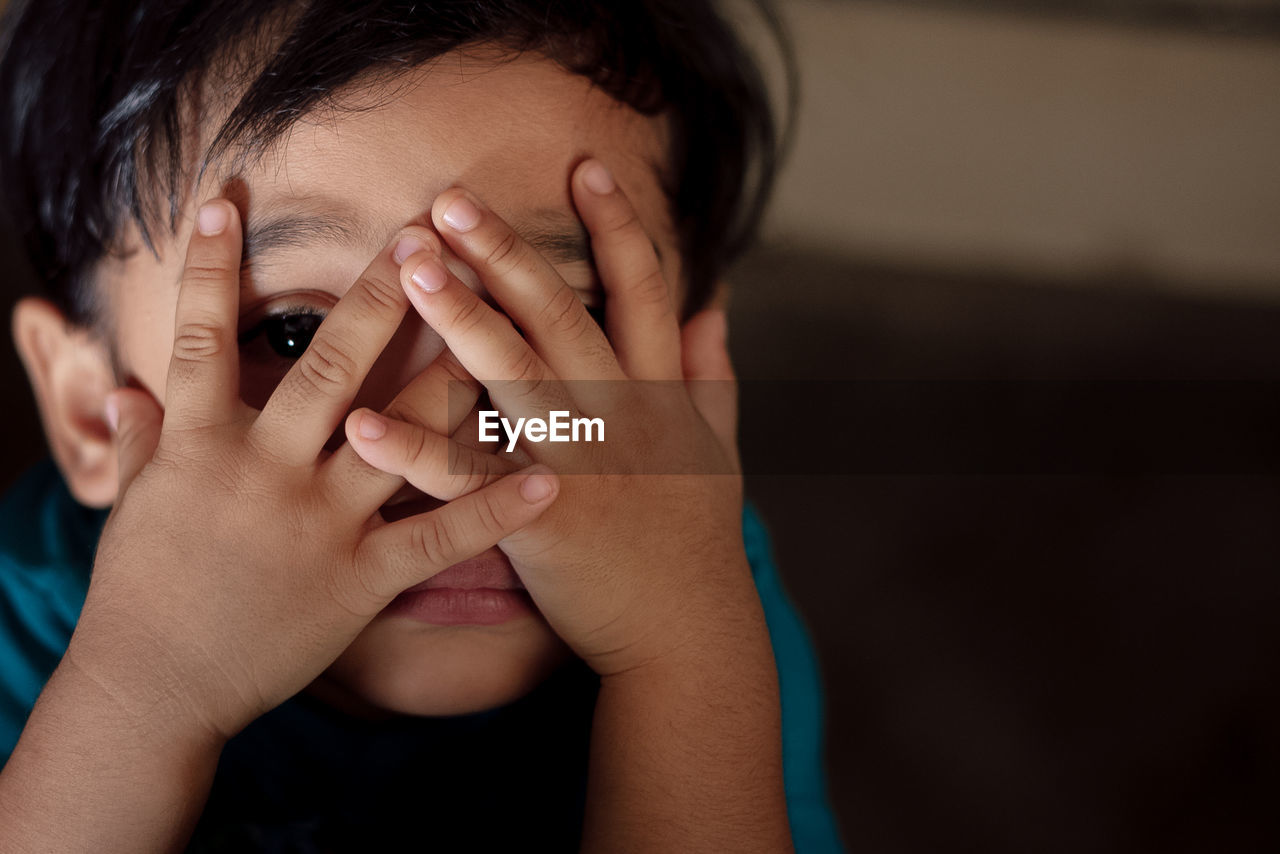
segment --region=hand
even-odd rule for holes
[[[398,486],[348,451],[327,455],[323,447],[342,420],[366,374],[402,320],[407,304],[391,247],[379,254],[322,323],[305,354],[296,362],[259,413],[240,400],[236,336],[241,238],[238,214],[230,202],[216,201],[202,208],[199,221],[215,227],[192,235],[177,305],[176,332],[162,411],[142,390],[115,391],[109,405],[118,420],[119,497],[104,529],[85,606],[65,660],[145,716],[173,718],[176,726],[201,728],[225,739],[314,680],[397,593],[499,542],[537,517],[554,499],[558,481],[543,469],[500,478],[436,510],[387,524],[377,511]],[[441,360],[405,390],[414,397],[439,387],[450,370]],[[417,245],[393,243],[403,255]]]
[[[548,623],[598,674],[616,674],[659,661],[698,655],[708,641],[758,650],[765,630],[741,539],[741,483],[734,444],[736,412],[733,376],[724,344],[723,319],[713,312],[692,319],[682,337],[669,289],[653,247],[625,196],[599,162],[587,161],[572,176],[573,200],[587,229],[607,298],[608,338],[552,266],[496,214],[463,189],[447,190],[433,204],[433,222],[453,253],[474,270],[507,317],[492,308],[453,275],[432,246],[406,260],[401,271],[402,284],[420,315],[440,334],[467,372],[484,383],[497,407],[508,417],[547,416],[552,409],[605,420],[608,441],[601,445],[521,444],[521,452],[562,472],[561,494],[551,511],[501,544]],[[468,457],[466,469],[478,483],[494,475],[477,474],[466,449],[403,411],[391,420],[360,409],[347,418],[350,445],[370,464],[436,495],[448,463]],[[584,469],[584,458],[596,475],[566,475]]]

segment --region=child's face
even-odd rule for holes
[[[570,171],[587,155],[603,159],[628,194],[659,251],[667,282],[681,282],[679,248],[658,174],[666,160],[662,122],[643,117],[546,59],[527,57],[497,65],[450,54],[393,82],[393,89],[354,95],[335,110],[299,121],[277,149],[245,174],[231,175],[214,165],[187,208],[175,239],[161,245],[159,261],[146,251],[103,265],[116,349],[122,368],[163,402],[179,276],[196,206],[205,199],[225,194],[239,203],[248,235],[273,223],[255,244],[241,290],[241,331],[250,331],[268,313],[322,314],[336,302],[398,228],[413,221],[430,226],[429,212],[434,196],[452,185],[466,186],[538,246],[589,305],[604,302],[569,192]],[[535,610],[497,624],[442,625],[388,613],[376,618],[317,683],[316,689],[335,703],[418,714],[453,714],[493,707],[523,695],[570,654]],[[356,404],[381,408],[442,350],[442,341],[411,312],[365,384]],[[242,397],[259,408],[291,363],[286,334],[256,334],[241,344]],[[446,255],[464,281],[479,289],[475,276]],[[504,570],[510,567],[497,552],[489,555]],[[357,108],[387,100],[371,111]]]

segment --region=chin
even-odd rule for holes
[[[313,693],[335,706],[362,716],[406,715],[421,716],[452,716],[481,712],[509,704],[530,693],[573,654],[539,616],[531,616],[497,626],[433,626],[401,620],[374,621],[313,686]]]

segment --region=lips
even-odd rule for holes
[[[522,582],[501,548],[493,547],[441,571],[397,595],[383,611],[385,616],[407,617],[414,621],[441,626],[492,626],[538,613]],[[394,522],[444,507],[444,502],[421,493],[407,484],[380,509],[384,520]]]
[[[501,550],[494,546],[473,557],[448,567],[427,580],[407,589],[403,593],[413,593],[429,590],[455,589],[460,590],[524,590],[524,586],[507,557]],[[389,523],[440,508],[445,502],[424,494],[407,485],[380,509],[383,517]],[[397,501],[406,492],[413,497]]]
[[[506,590],[523,590],[524,586],[504,553],[495,546],[470,559],[451,566],[427,580],[404,591],[413,592],[437,589],[455,589],[470,590],[483,589]]]
[[[383,614],[441,626],[491,626],[537,615],[536,607],[506,558],[499,549],[492,548],[478,556],[451,566],[429,579],[402,592],[384,609]]]

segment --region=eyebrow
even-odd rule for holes
[[[306,215],[278,215],[258,218],[247,223],[242,256],[242,266],[246,267],[255,261],[262,263],[264,256],[287,249],[302,249],[317,243],[332,243],[353,248],[367,242],[371,236],[360,229],[353,228],[348,219],[334,215],[310,214]]]
[[[265,264],[267,256],[287,249],[305,249],[320,243],[329,243],[352,248],[359,248],[385,241],[384,234],[392,229],[379,229],[360,224],[350,217],[333,212],[306,214],[269,214],[252,220],[247,224],[241,265],[243,270],[254,264]],[[589,236],[583,224],[553,209],[543,209],[531,213],[528,217],[513,224],[513,228],[532,246],[554,263],[592,262]]]

